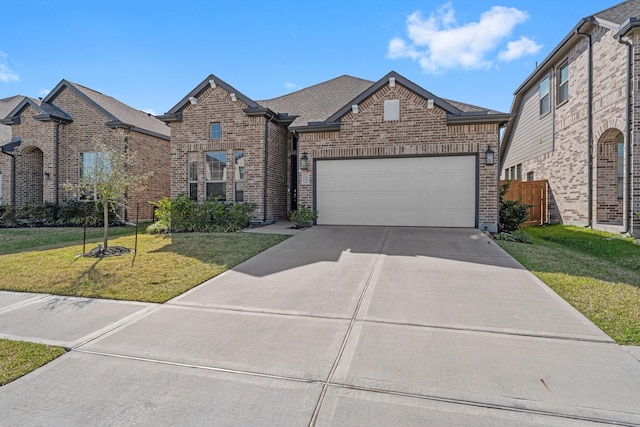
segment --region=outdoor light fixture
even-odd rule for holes
[[[303,170],[308,170],[308,163],[309,161],[307,153],[303,153],[301,157],[300,158],[300,169]]]
[[[44,172],[44,179],[46,180],[50,179],[50,173],[48,172]]]
[[[357,104],[353,104],[351,108],[352,109],[352,113],[354,114],[358,114],[359,112],[359,108]]]
[[[198,104],[196,103],[198,102],[196,97],[191,96],[190,98],[189,96],[189,100],[192,105]]]
[[[486,152],[485,151],[486,157],[486,165],[493,165],[494,163],[494,153],[490,146],[488,146]]]
[[[210,83],[211,88],[215,89],[216,88],[216,84],[214,79],[210,79],[209,81],[209,85]]]
[[[434,107],[434,99],[428,99],[427,102],[427,108],[429,109],[433,109]]]
[[[234,93],[230,93],[230,97],[233,102],[236,102],[237,100],[236,94]]]

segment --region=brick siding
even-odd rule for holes
[[[75,198],[77,196],[64,188],[66,183],[77,184],[78,176],[79,154],[83,152],[91,151],[94,138],[112,147],[124,150],[125,146],[123,130],[114,130],[104,125],[107,119],[68,88],[64,88],[52,102],[72,117],[74,122],[59,125],[58,169],[55,164],[56,123],[36,121],[32,116],[38,113],[30,106],[22,112],[20,125],[12,125],[12,136],[21,138],[21,144],[14,153],[16,157],[16,197],[15,204],[19,206],[27,202],[56,202],[56,194],[60,202]],[[148,202],[158,200],[169,193],[169,141],[131,131],[127,133],[130,149],[136,151],[137,164],[136,169],[142,173],[153,170],[154,175],[145,191],[133,194],[129,200],[129,213],[122,208],[119,215],[124,219],[135,220],[135,206],[140,204],[139,220],[150,220],[153,216],[153,208]],[[8,172],[3,173],[3,199],[8,200],[10,196],[10,186],[4,184],[10,174],[10,169],[6,165],[11,161],[7,156],[3,156],[2,170]],[[38,150],[42,152],[42,162],[33,156]],[[56,171],[59,178],[59,186],[56,190]]]
[[[447,112],[437,107],[428,110],[426,100],[400,85],[391,88],[387,84],[360,104],[358,114],[349,112],[342,118],[340,130],[329,132],[311,132],[299,133],[298,153],[306,153],[312,166],[312,159],[331,158],[370,158],[381,157],[456,155],[460,154],[479,155],[479,196],[478,221],[481,228],[486,227],[492,231],[497,230],[498,208],[498,165],[497,158],[494,165],[485,165],[485,151],[489,145],[494,152],[498,153],[498,124],[447,125]],[[302,185],[300,177],[298,183],[298,204],[313,206],[313,174],[310,166],[311,185]],[[400,121],[384,121],[384,100],[400,99]]]

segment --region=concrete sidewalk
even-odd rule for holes
[[[477,230],[368,227],[312,227],[164,305],[160,305],[0,293],[0,336],[63,344],[73,350],[46,366],[0,389],[0,409],[4,423],[34,425],[133,425],[416,425],[640,425],[640,362],[608,337]]]

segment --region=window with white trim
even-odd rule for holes
[[[226,169],[227,155],[225,151],[217,151],[213,152],[205,152],[205,198],[210,199],[217,198],[221,201],[226,201],[226,189],[227,171]]]
[[[539,105],[540,115],[543,116],[550,112],[550,80],[548,76],[540,82],[539,87]]]
[[[234,153],[234,200],[239,203],[244,202],[244,192],[245,170],[245,154],[244,150],[235,150]]]
[[[188,174],[188,196],[193,200],[197,200],[198,194],[198,176],[197,172],[198,168],[198,152],[187,152]]]
[[[522,164],[518,164],[516,167],[516,178],[518,181],[522,181]]]
[[[558,94],[557,103],[558,105],[568,101],[569,95],[569,66],[568,62],[566,62],[560,66],[558,70]]]

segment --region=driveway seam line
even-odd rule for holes
[[[95,351],[74,348],[70,351],[85,354],[158,364],[232,374],[285,381],[290,381],[299,383],[314,384],[350,390],[389,395],[454,404],[458,405],[492,409],[520,413],[526,413],[551,417],[617,425],[631,427],[639,427],[639,424],[602,418],[588,417],[557,412],[533,409],[518,408],[510,406],[470,400],[458,399],[439,396],[390,390],[378,389],[362,386],[319,380],[292,377],[226,368],[191,364],[187,363],[170,361]],[[617,412],[621,414],[627,414],[624,412]]]
[[[429,325],[410,323],[401,323],[382,320],[362,319],[358,319],[358,322],[380,324],[394,326],[407,326],[411,327],[433,329],[481,333],[500,335],[515,336],[546,339],[553,340],[567,341],[586,342],[599,344],[616,345],[616,341],[594,338],[585,338],[547,334],[524,333],[499,331],[494,329],[488,329],[472,328],[438,325]]]
[[[379,249],[372,267],[368,275],[364,286],[352,315],[344,338],[333,365],[330,371],[326,381],[323,386],[322,390],[310,421],[309,426],[311,427],[315,426],[322,405],[328,388],[331,383],[336,370],[342,357],[348,341],[350,337],[363,301],[377,267],[383,257],[383,253],[390,230],[387,226]]]
[[[459,399],[430,395],[425,395],[414,393],[370,388],[361,386],[337,383],[331,383],[330,386],[353,390],[373,393],[399,396],[454,404],[466,406],[470,406],[500,410],[519,413],[525,413],[548,416],[558,418],[570,419],[584,421],[631,427],[638,427],[640,424],[630,422],[620,421],[602,418],[589,417],[585,417],[578,415],[547,411],[539,409],[532,409],[520,408],[499,404],[486,403],[478,401]],[[636,415],[631,413],[615,411],[609,411],[620,414],[627,414]]]

